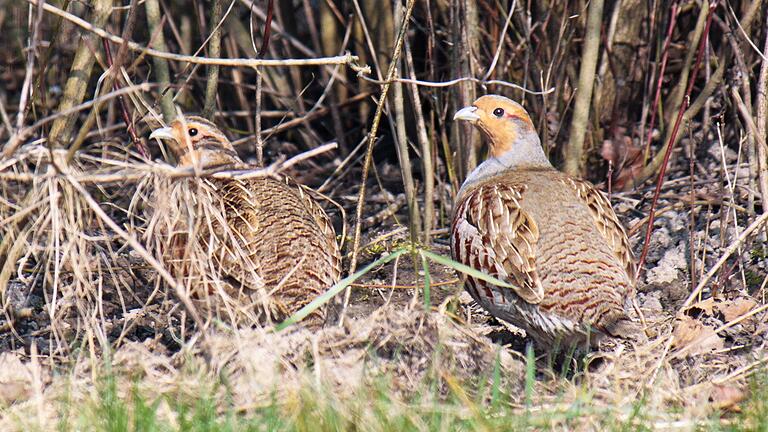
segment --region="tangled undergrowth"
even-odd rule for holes
[[[766,7],[763,1],[615,1],[507,0],[382,2],[377,0],[267,2],[208,0],[53,1],[25,0],[0,8],[0,295],[0,430],[272,430],[625,429],[764,430],[768,428],[766,377],[766,234],[768,79]],[[586,356],[558,358],[528,349],[522,332],[490,318],[464,294],[455,267],[425,258],[423,251],[449,256],[447,231],[455,195],[462,180],[481,158],[478,134],[453,122],[451,114],[485,92],[503,94],[521,102],[530,113],[548,156],[559,166],[602,185],[628,228],[636,256],[648,247],[638,287],[637,312],[648,341],[608,345]],[[337,320],[316,333],[294,324],[278,332],[263,316],[271,304],[262,291],[246,298],[228,285],[214,264],[211,232],[221,217],[221,206],[206,187],[209,177],[244,173],[195,173],[158,162],[166,153],[145,141],[150,130],[180,112],[200,111],[225,131],[245,161],[269,164],[246,175],[288,174],[330,198],[323,204],[336,222],[348,274],[365,273],[341,286],[332,301]]]
[[[302,410],[330,409],[339,416],[359,415],[354,424],[377,423],[376,407],[354,404],[367,392],[387,393],[388,403],[443,406],[455,421],[504,405],[502,418],[528,425],[544,424],[591,428],[597,416],[623,422],[660,425],[683,421],[701,425],[715,415],[751,405],[751,376],[762,371],[765,327],[761,303],[763,265],[756,249],[736,251],[744,267],[687,302],[691,289],[686,256],[691,225],[686,206],[676,205],[676,184],[670,182],[654,232],[648,271],[639,287],[638,304],[649,340],[645,344],[608,346],[583,358],[557,358],[527,351],[520,335],[480,311],[463,292],[451,268],[430,264],[432,307],[424,311],[423,288],[407,256],[368,272],[356,285],[342,324],[313,332],[296,325],[282,331],[250,324],[260,321],[251,306],[221,290],[206,288],[226,285],[211,263],[205,241],[185,245],[186,259],[178,261],[171,233],[192,236],[201,233],[200,221],[215,220],[217,208],[211,195],[198,193],[205,181],[160,163],[139,162],[137,158],[122,158],[108,146],[79,155],[68,171],[56,172],[55,159],[66,155],[37,147],[23,148],[18,161],[4,168],[7,196],[47,203],[19,210],[4,203],[1,213],[12,216],[3,226],[3,238],[24,239],[17,252],[18,271],[9,275],[3,343],[2,401],[6,405],[4,430],[46,429],[62,421],[72,426],[93,420],[72,407],[89,406],[97,413],[107,390],[129,420],[139,415],[133,403],[141,400],[159,423],[180,424],[183,409],[205,401],[215,412],[238,412],[253,420],[272,406],[280,422],[308,414]],[[727,213],[697,213],[694,233],[697,264],[725,254],[733,246],[720,238],[746,230],[733,206],[721,206]],[[366,231],[368,260],[390,253],[408,242],[407,233],[393,226]],[[630,227],[645,222],[637,210],[644,207],[641,193],[616,195],[617,210]],[[730,165],[734,160],[712,151],[710,163]],[[449,250],[439,241],[432,250],[445,256]],[[23,216],[29,231],[13,231]],[[699,264],[696,279],[704,277],[706,266]],[[541,417],[530,417],[533,404]]]

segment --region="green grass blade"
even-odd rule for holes
[[[526,347],[525,378],[525,406],[529,409],[532,405],[535,380],[535,356],[532,344],[528,344]]]
[[[501,287],[510,288],[514,287],[508,283],[468,266],[448,258],[425,250],[421,250],[420,253],[431,260],[449,267],[473,277]]]
[[[499,346],[496,352],[492,377],[491,402],[490,401],[491,408],[494,412],[498,407],[500,402],[501,390],[501,346]]]
[[[336,295],[349,286],[350,284],[376,267],[387,263],[409,251],[408,249],[398,249],[388,255],[377,260],[350,276],[343,279],[334,285],[327,291],[305,306],[281,323],[275,327],[275,331],[280,331],[304,318],[315,310],[323,305]]]

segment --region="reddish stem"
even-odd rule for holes
[[[274,0],[269,0],[266,17],[261,48],[257,55],[258,58],[264,58],[264,57],[269,45],[271,29],[271,23],[273,19],[274,7]]]
[[[139,138],[135,131],[134,125],[129,114],[127,105],[123,96],[119,96],[117,97],[121,110],[121,115],[126,126],[132,141],[143,158],[148,158],[148,152],[142,142]],[[110,68],[114,68],[114,64],[108,39],[102,39],[105,52],[107,63]],[[113,90],[120,90],[119,78],[119,72],[116,70],[112,71],[115,75],[113,82]]]
[[[642,269],[646,259],[650,243],[650,239],[655,218],[655,211],[669,160],[672,152],[677,134],[684,114],[689,104],[691,95],[700,67],[713,16],[713,13],[719,3],[716,1],[709,5],[707,20],[704,32],[699,42],[698,50],[695,65],[688,83],[685,96],[678,111],[676,119],[665,153],[663,162],[661,166],[650,210],[644,245],[638,264],[638,269]]]
[[[670,21],[663,49],[662,59],[659,72],[657,79],[657,83],[654,101],[651,108],[652,110],[644,152],[645,158],[648,157],[653,129],[654,127],[660,99],[664,73],[666,68],[673,31],[675,26],[678,13],[678,5],[676,2],[672,7]]]

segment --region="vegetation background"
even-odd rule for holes
[[[0,401],[4,429],[204,430],[275,429],[488,429],[512,427],[600,429],[607,428],[762,429],[768,422],[763,373],[766,215],[763,199],[768,191],[768,7],[760,0],[422,0],[394,1],[366,0],[0,0],[0,291],[2,302]],[[629,228],[644,270],[638,302],[648,319],[651,343],[608,359],[611,366],[590,370],[591,359],[560,364],[491,335],[505,330],[487,317],[470,327],[460,286],[448,262],[427,260],[429,250],[447,256],[446,237],[454,197],[464,177],[485,156],[480,137],[471,127],[451,121],[454,112],[487,92],[503,94],[522,103],[530,113],[547,152],[559,168],[591,180],[610,193]],[[292,175],[330,198],[349,275],[361,274],[336,287],[354,328],[327,329],[315,336],[298,330],[237,329],[242,318],[231,312],[194,313],[186,288],[163,260],[161,243],[147,227],[173,223],[173,215],[152,220],[145,209],[153,190],[162,190],[181,174],[162,162],[163,151],[145,139],[150,131],[179,112],[200,112],[224,128],[248,162]],[[280,364],[276,369],[254,369],[253,363]]]

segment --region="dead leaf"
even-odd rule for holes
[[[736,319],[754,309],[758,305],[755,301],[749,298],[738,298],[732,301],[724,302],[717,305],[717,308],[723,315],[725,322],[730,322]]]
[[[709,316],[713,316],[715,307],[715,302],[713,298],[709,298],[698,302],[692,305],[687,309],[685,311],[686,315],[693,316],[698,316],[702,314]]]
[[[741,409],[738,404],[744,400],[745,400],[747,395],[743,388],[731,385],[715,385],[712,390],[709,399],[713,407],[720,410],[735,412],[741,412]]]
[[[614,173],[613,185],[619,189],[623,189],[627,184],[634,183],[634,179],[638,176],[643,167],[643,152],[641,147],[634,145],[631,137],[626,135],[624,130],[624,134],[618,131],[612,139],[605,139],[602,144],[600,153],[603,158],[613,164],[615,175]]]
[[[673,334],[674,339],[673,346],[680,350],[685,350],[684,354],[687,356],[702,354],[721,349],[725,346],[722,338],[715,333],[714,328],[688,316],[684,316],[676,324]]]

